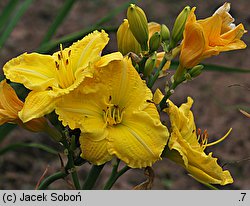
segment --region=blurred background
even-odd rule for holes
[[[218,162],[231,172],[235,182],[219,189],[250,189],[250,119],[239,112],[239,108],[250,112],[250,84],[249,80],[250,74],[245,71],[250,70],[250,47],[245,48],[247,49],[222,53],[203,62],[206,66],[204,72],[196,79],[178,87],[171,99],[177,106],[186,101],[187,96],[191,96],[194,100],[193,110],[197,126],[203,130],[207,129],[210,142],[222,137],[232,126],[233,130],[227,139],[211,148],[207,148],[207,153],[212,151],[214,157],[218,157]],[[24,0],[16,1],[0,0],[0,16],[4,14],[4,10],[11,2],[17,6],[13,7],[13,13],[6,20],[5,27],[0,26],[0,69],[10,59],[25,52],[31,52],[52,53],[58,49],[58,44],[62,41],[64,46],[70,45],[72,41],[79,39],[84,35],[94,29],[105,28],[110,35],[110,41],[103,54],[117,51],[115,30],[126,16],[126,11],[129,1],[115,0],[79,0],[75,1],[49,0]],[[60,170],[60,162],[58,157],[39,149],[38,148],[16,148],[0,154],[0,189],[33,189],[47,167],[48,175]],[[166,24],[171,29],[175,19],[181,10],[187,5],[196,7],[197,19],[205,18],[212,15],[215,10],[225,2],[218,0],[203,1],[181,0],[145,0],[143,1],[133,1],[145,11],[149,21],[153,21]],[[155,174],[153,189],[209,189],[191,178],[184,169],[169,160],[165,159],[155,163],[153,167]],[[0,149],[15,142],[36,143],[41,143],[55,147],[57,146],[47,135],[39,133],[35,134],[20,128],[16,127],[4,137],[0,139]],[[246,30],[250,31],[250,4],[248,0],[231,1],[231,13],[235,20],[235,24],[243,23]],[[118,180],[112,189],[130,189],[146,179],[142,170],[130,170]],[[211,65],[242,69],[238,72],[218,71],[210,71]],[[50,186],[50,189],[70,189],[66,181],[60,180]],[[107,164],[104,169],[97,185],[101,185],[108,177],[111,167]],[[81,179],[85,179],[90,166],[86,164],[79,169],[79,175]],[[243,36],[244,43],[250,44],[249,32]],[[169,76],[159,80],[158,85],[162,87]],[[54,23],[54,30],[50,28]],[[97,186],[96,190],[102,188]]]

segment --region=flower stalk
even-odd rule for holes
[[[111,175],[104,187],[104,190],[110,190],[119,177],[121,176],[131,168],[127,166],[125,166],[120,170],[118,172],[118,168],[119,166],[120,160],[117,160],[117,162],[113,167]]]
[[[82,188],[82,189],[87,190],[89,190],[93,188],[105,164],[101,164],[103,165],[93,165],[88,175]]]

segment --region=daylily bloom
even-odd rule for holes
[[[220,142],[227,137],[231,130],[223,137],[219,140],[215,142],[211,143],[207,143],[208,138],[207,131],[202,135],[198,129],[198,137],[196,133],[196,128],[192,111],[190,110],[193,103],[193,101],[189,96],[187,99],[187,103],[182,104],[179,108],[173,104],[169,99],[168,101],[169,107],[163,110],[169,115],[171,126],[171,132],[168,144],[168,147],[164,151],[162,156],[170,159],[174,161],[184,167],[193,177],[199,181],[204,183],[225,185],[233,182],[232,178],[229,171],[225,170],[225,171],[219,166],[217,162],[217,158],[213,158],[211,152],[207,155],[204,151],[206,147],[216,144]]]
[[[94,66],[95,72],[93,78],[86,78],[84,82],[75,90],[60,101],[55,111],[58,115],[64,126],[68,125],[71,129],[80,128],[82,132],[80,136],[81,154],[82,158],[86,159],[92,163],[97,165],[101,165],[115,157],[119,158],[132,168],[140,168],[150,166],[159,159],[168,139],[169,134],[167,128],[162,125],[156,108],[152,100],[152,93],[141,78],[133,66],[129,57],[123,58],[122,54],[117,52],[102,57]]]
[[[32,120],[25,123],[22,122],[18,116],[18,112],[22,109],[23,105],[23,103],[18,97],[15,92],[15,90],[5,81],[7,80],[2,80],[0,83],[0,125],[4,124],[5,123],[12,123],[17,124],[22,127],[33,132],[45,132],[49,133],[52,137],[58,140],[61,136],[56,131],[49,127],[47,121],[44,117],[33,119]]]
[[[198,64],[203,60],[211,56],[218,55],[220,52],[241,49],[245,49],[246,45],[242,40],[240,40],[244,33],[246,32],[242,23],[237,26],[236,27],[233,23],[234,20],[229,13],[230,7],[230,3],[226,3],[218,9],[211,17],[201,20],[196,20],[196,17],[194,13],[196,7],[192,8],[187,20],[184,31],[184,37],[182,43],[180,57],[180,63],[183,68],[191,68]]]
[[[29,54],[25,53],[11,60],[5,64],[3,69],[5,76],[13,82],[21,83],[28,89],[32,90],[27,97],[23,108],[19,113],[20,118],[24,123],[32,119],[40,117],[51,112],[55,109],[57,99],[62,96],[72,91],[87,77],[91,77],[93,72],[90,65],[99,60],[101,51],[107,43],[109,39],[107,34],[103,31],[101,32],[95,31],[74,44],[68,48],[62,49],[61,45],[60,50],[52,55],[45,55],[34,53]]]

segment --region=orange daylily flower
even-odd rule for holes
[[[230,14],[228,13],[230,9],[230,3],[226,3],[218,9],[211,17],[201,20],[196,20],[196,17],[194,13],[195,7],[191,9],[191,11],[187,20],[185,28],[183,35],[184,37],[182,43],[180,57],[180,63],[183,68],[191,68],[198,64],[203,60],[211,56],[218,55],[220,52],[241,49],[245,49],[246,45],[242,40],[240,40],[244,33],[246,32],[242,23],[237,26],[233,24],[234,20]]]

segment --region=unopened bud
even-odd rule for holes
[[[133,35],[130,29],[130,27],[127,19],[124,19],[123,23],[119,26],[117,33],[117,39],[118,51],[119,51],[124,55],[128,54],[130,52],[134,52],[132,53],[139,54],[141,50],[141,49],[140,45]]]
[[[185,26],[187,18],[190,12],[190,7],[188,6],[186,6],[181,12],[176,19],[172,30],[172,35],[170,47],[173,48],[177,45],[177,44],[183,37],[183,33]]]
[[[201,74],[204,67],[203,65],[198,65],[196,66],[195,66],[188,72],[191,76],[193,78],[199,76]]]
[[[187,80],[191,80],[192,79],[192,75],[191,77],[190,73],[186,73],[185,76],[186,81]]]
[[[148,23],[147,18],[143,10],[139,7],[134,4],[130,4],[130,5],[127,11],[127,18],[129,23],[130,29],[134,36],[141,46],[141,47],[143,51],[147,51],[148,49],[148,43],[147,45],[149,33],[148,30]]]
[[[152,36],[149,41],[149,53],[152,53],[158,50],[159,47],[161,42],[161,37],[159,32],[155,32]]]
[[[157,58],[157,54],[155,51],[154,54],[148,58],[145,64],[144,72],[142,73],[146,76],[149,76],[152,72],[155,67]]]
[[[165,24],[162,24],[161,27],[160,35],[161,35],[162,42],[168,42],[170,38],[170,32],[168,28]]]

